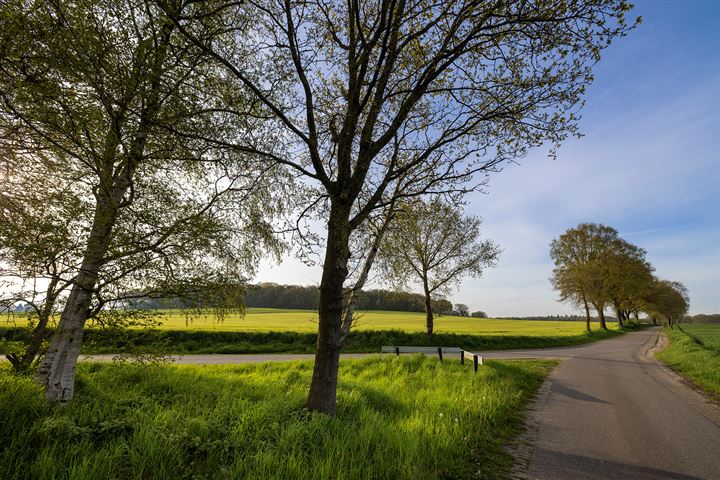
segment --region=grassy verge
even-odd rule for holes
[[[142,479],[250,478],[257,479],[372,479],[502,478],[512,461],[501,447],[521,428],[524,409],[553,363],[528,361],[488,362],[476,376],[469,367],[425,357],[378,357],[342,363],[336,419],[305,412],[302,407],[312,372],[311,362],[213,367],[110,364],[83,364],[79,365],[76,398],[65,411],[46,405],[37,386],[29,379],[0,372],[0,445],[0,467],[4,479],[42,478],[87,480],[113,478]]]
[[[126,352],[137,353],[209,354],[218,353],[314,353],[316,344],[316,334],[301,332],[248,332],[226,331],[170,330],[125,330],[120,332],[88,329],[85,334],[83,353],[90,354]],[[589,334],[579,332],[574,335],[553,335],[550,331],[546,336],[524,335],[522,330],[510,331],[503,335],[437,333],[430,339],[424,333],[395,330],[374,331],[361,330],[350,333],[344,352],[378,352],[383,345],[449,346],[481,351],[488,350],[553,347],[581,344],[620,334],[618,330],[603,331],[595,330]],[[19,327],[0,327],[0,352],[11,350],[13,343],[27,341],[29,333],[27,329]]]
[[[720,401],[720,325],[709,325],[684,325],[680,328],[664,330],[670,341],[669,347],[656,356],[672,368],[691,380]]]

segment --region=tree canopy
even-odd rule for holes
[[[687,291],[682,284],[659,279],[653,275],[654,269],[645,256],[645,250],[622,239],[614,228],[599,224],[583,223],[567,231],[551,243],[550,255],[555,263],[551,282],[560,295],[560,299],[584,308],[586,316],[586,329],[590,332],[590,304],[596,309],[603,329],[606,328],[604,310],[609,306],[614,307],[620,327],[634,314],[636,319],[641,311],[654,318],[660,316],[671,325],[687,313],[689,302]]]
[[[234,93],[219,84],[200,51],[193,48],[150,0],[106,0],[69,2],[4,2],[0,8],[0,122],[2,149],[9,159],[5,171],[10,189],[2,198],[4,215],[11,220],[3,225],[0,235],[16,240],[4,244],[0,253],[10,269],[28,269],[34,265],[51,265],[32,269],[33,278],[48,278],[50,287],[44,292],[31,292],[46,299],[45,306],[58,299],[54,290],[62,285],[66,294],[58,327],[38,372],[50,399],[65,402],[72,398],[75,366],[85,321],[136,291],[150,289],[197,292],[205,284],[215,293],[220,285],[237,286],[254,267],[261,247],[274,246],[272,233],[264,218],[274,207],[273,197],[262,198],[259,184],[270,168],[259,168],[252,157],[214,147],[209,141],[192,138],[193,131],[228,136],[241,134],[246,125],[227,125],[208,108],[213,98]]]

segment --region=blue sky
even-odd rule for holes
[[[565,142],[554,161],[540,150],[492,177],[486,193],[471,196],[467,211],[484,218],[483,235],[499,243],[504,250],[498,266],[485,272],[482,278],[464,281],[461,288],[452,294],[450,299],[497,316],[573,313],[571,306],[560,304],[548,281],[553,266],[548,256],[549,242],[568,228],[583,222],[600,222],[617,228],[625,239],[644,247],[659,276],[683,282],[690,289],[691,313],[720,313],[720,0],[644,0],[635,2],[634,16],[641,15],[644,23],[604,52],[602,61],[595,67],[595,81],[588,90],[581,126],[584,138]],[[256,280],[283,283],[318,284],[321,272],[288,257],[281,265],[262,264]]]

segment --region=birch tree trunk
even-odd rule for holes
[[[90,234],[81,265],[50,346],[37,372],[38,379],[42,382],[48,400],[65,405],[73,398],[76,363],[82,343],[84,327],[89,315],[93,292],[96,286],[100,269],[109,245],[111,232],[117,218],[117,203],[113,204],[113,198],[99,198]],[[115,197],[122,196],[116,189]]]
[[[359,293],[366,283],[384,237],[386,231],[393,218],[392,205],[391,209],[386,216],[380,228],[376,234],[371,247],[366,257],[360,274],[355,284],[351,290],[349,296],[346,306],[342,326],[343,344],[344,344],[350,332],[354,319],[354,313],[357,307],[359,300]]]

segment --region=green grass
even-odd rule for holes
[[[0,442],[3,446],[0,462],[3,479],[196,479],[207,478],[290,479],[424,479],[503,478],[512,461],[502,448],[521,427],[525,407],[554,363],[531,361],[489,361],[475,376],[470,367],[420,356],[409,357],[375,356],[368,359],[342,362],[336,419],[307,412],[302,408],[312,371],[311,362],[231,366],[186,366],[110,364],[80,364],[75,398],[67,409],[52,408],[43,401],[39,388],[29,379],[0,372]]]
[[[681,329],[687,334],[698,340],[703,347],[720,352],[720,324],[715,324],[707,323],[705,324],[682,324]]]
[[[689,379],[720,401],[720,324],[685,324],[678,328],[664,330],[670,341],[668,348],[658,354],[658,358]]]
[[[316,345],[317,313],[303,310],[249,309],[247,316],[229,315],[222,321],[211,315],[190,315],[184,312],[162,311],[162,326],[151,331],[133,328],[121,332],[87,328],[83,348],[83,353],[110,353],[123,352],[146,353],[204,354],[219,353],[313,353]],[[584,323],[578,322],[481,319],[445,316],[436,318],[436,332],[430,340],[424,333],[424,314],[411,312],[371,311],[363,313],[348,339],[345,352],[377,352],[382,345],[454,346],[479,350],[554,347],[580,344],[619,334],[618,325],[611,322],[609,333],[596,329],[590,334],[584,333]],[[23,317],[6,315],[4,325],[0,324],[0,352],[7,352],[28,338],[29,333],[24,327],[26,321]]]

